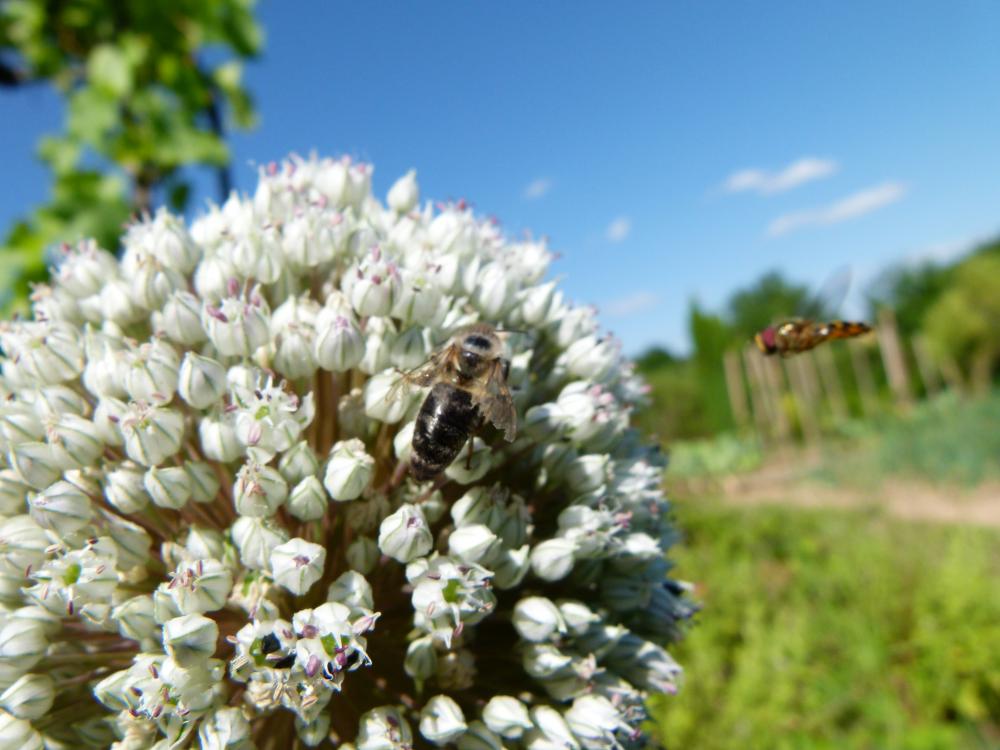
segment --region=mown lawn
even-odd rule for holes
[[[687,673],[680,695],[654,700],[651,709],[656,731],[665,747],[698,750],[814,749],[942,750],[1000,747],[1000,533],[979,528],[908,523],[892,520],[870,511],[807,510],[781,507],[733,508],[711,500],[686,500],[677,505],[678,522],[687,539],[673,551],[680,577],[697,582],[696,597],[705,606],[685,641],[673,649]]]

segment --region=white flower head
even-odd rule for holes
[[[262,736],[311,747],[332,742],[356,750],[410,750],[416,743],[471,750],[638,747],[649,694],[676,691],[681,670],[666,649],[693,611],[686,584],[671,579],[665,552],[675,538],[662,488],[663,457],[645,447],[629,423],[644,387],[590,308],[571,305],[547,270],[553,256],[543,240],[512,239],[465,201],[423,202],[413,171],[394,181],[383,203],[372,192],[372,166],[350,158],[296,157],[262,166],[251,197],[235,193],[191,223],[162,209],[131,223],[122,237],[120,258],[87,240],[61,252],[50,280],[31,295],[31,318],[0,322],[0,640],[0,747],[157,748],[196,744],[215,750],[244,750]],[[485,323],[501,331],[519,438],[508,444],[482,406],[474,425],[455,418],[449,400],[479,391],[441,352],[464,327]],[[445,449],[455,458],[437,477],[418,482],[410,469],[416,453]]]

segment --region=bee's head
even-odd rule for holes
[[[493,331],[478,327],[461,334],[459,344],[458,369],[463,376],[472,377],[480,375],[488,365],[500,356],[502,346],[499,337]]]
[[[777,350],[775,331],[773,327],[769,326],[755,335],[754,340],[761,352],[765,354],[774,354]]]

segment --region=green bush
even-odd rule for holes
[[[680,525],[690,537],[678,559],[679,575],[696,570],[700,581],[696,592],[706,611],[675,654],[686,667],[685,685],[678,696],[656,701],[651,708],[659,735],[668,747],[696,747],[700,750],[846,748],[919,750],[992,747],[1000,733],[1000,595],[995,584],[1000,570],[1000,535],[990,530],[893,522],[867,512],[811,511],[774,507],[735,510],[709,501],[679,505]]]

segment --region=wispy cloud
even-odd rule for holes
[[[536,200],[545,196],[553,188],[553,180],[547,177],[539,177],[528,184],[524,189],[522,195],[525,200]]]
[[[962,256],[967,254],[978,247],[1000,236],[1000,231],[993,229],[988,231],[981,231],[947,241],[939,242],[925,246],[915,251],[908,256],[907,261],[916,264],[930,261],[937,262],[951,262]]]
[[[606,314],[611,317],[627,317],[650,309],[658,304],[660,300],[659,296],[651,292],[641,290],[620,298],[613,300],[602,306]]]
[[[608,226],[605,232],[605,236],[607,240],[613,243],[619,243],[625,240],[630,234],[632,227],[632,223],[630,218],[626,216],[619,216],[612,221]]]
[[[857,192],[826,206],[783,215],[772,221],[767,230],[768,236],[776,237],[805,227],[831,225],[859,217],[899,201],[905,194],[908,188],[901,182],[887,182]]]
[[[772,194],[786,191],[811,181],[825,178],[835,173],[840,168],[835,160],[813,157],[802,157],[776,172],[757,169],[749,169],[741,170],[730,175],[723,184],[723,190],[730,193],[743,192],[755,192],[759,194]]]

